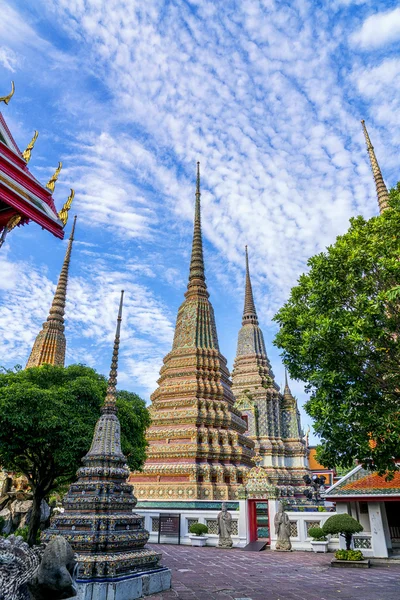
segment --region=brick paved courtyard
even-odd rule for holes
[[[400,566],[375,566],[369,569],[332,569],[329,564],[334,554],[320,555],[306,552],[278,553],[267,551],[255,553],[238,550],[220,550],[216,548],[194,548],[185,546],[161,545],[153,548],[161,548],[164,556],[163,563],[172,569],[172,590],[151,597],[152,600],[213,600],[394,600],[400,600]]]

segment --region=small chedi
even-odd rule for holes
[[[139,500],[225,500],[238,498],[238,487],[243,483],[245,474],[252,465],[253,441],[245,436],[246,427],[239,410],[235,408],[227,362],[220,352],[213,308],[209,300],[204,269],[200,206],[200,176],[198,163],[193,241],[188,285],[183,304],[179,307],[172,350],[165,358],[158,382],[158,388],[152,395],[151,415],[152,423],[147,433],[148,455],[143,471],[132,474],[130,480],[134,485]]]
[[[161,553],[144,547],[150,535],[143,527],[143,519],[132,511],[137,503],[132,487],[127,481],[129,470],[121,449],[120,424],[117,416],[116,397],[117,370],[123,295],[122,291],[110,374],[106,398],[102,409],[102,413],[96,425],[91,448],[82,461],[83,465],[78,471],[78,481],[71,485],[64,501],[65,511],[54,518],[49,529],[43,535],[44,541],[49,541],[55,534],[64,536],[77,554],[79,569],[77,580],[83,590],[86,583],[86,591],[91,582],[99,582],[106,586],[116,581],[115,585],[129,585],[129,599],[170,588],[170,571],[160,566]],[[92,597],[90,588],[86,595],[82,592],[80,598]],[[156,580],[152,579],[153,574],[157,574]]]
[[[288,493],[287,487],[297,487],[304,486],[303,478],[309,471],[307,465],[307,448],[303,438],[297,403],[290,390],[287,380],[282,394],[275,380],[266,351],[263,334],[259,324],[253,294],[249,268],[248,252],[246,246],[246,275],[245,296],[242,325],[238,335],[237,351],[232,376],[233,385],[232,390],[236,399],[235,405],[249,426],[246,434],[254,441],[259,460],[257,464],[265,469],[271,484],[283,487],[284,496]]]

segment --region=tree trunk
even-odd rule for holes
[[[346,550],[350,550],[351,548],[352,534],[350,533],[346,533],[345,536],[346,546]]]
[[[36,544],[36,539],[40,526],[41,507],[41,503],[44,498],[44,493],[42,489],[37,487],[33,493],[33,500],[31,516],[29,521],[28,536],[27,542],[30,547]]]

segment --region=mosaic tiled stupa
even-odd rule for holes
[[[76,217],[75,217],[61,271],[53,300],[48,317],[37,336],[27,363],[26,368],[35,367],[47,363],[47,364],[64,366],[66,349],[66,344],[64,318],[69,269],[76,222]]]
[[[242,322],[242,327],[239,332],[237,350],[232,376],[233,386],[232,390],[236,399],[235,407],[241,411],[242,416],[248,423],[247,435],[255,442],[255,450],[262,460],[259,464],[265,468],[271,482],[276,485],[291,486],[305,485],[301,478],[307,473],[307,450],[303,439],[297,403],[290,390],[287,379],[283,395],[275,380],[266,351],[263,334],[259,324],[254,299],[249,269],[248,253],[246,248],[246,273],[245,298]]]
[[[237,491],[248,468],[252,466],[253,441],[244,435],[246,426],[234,404],[229,371],[219,348],[213,308],[209,300],[204,269],[200,206],[200,177],[198,164],[193,241],[188,285],[183,304],[179,308],[172,350],[165,358],[158,382],[158,388],[152,395],[151,413],[152,423],[147,433],[149,447],[143,472],[133,473],[130,479],[135,485],[135,491],[139,500],[150,500],[203,499],[216,500],[237,498]]]
[[[166,570],[160,566],[161,553],[144,547],[150,535],[143,527],[143,519],[133,512],[137,501],[134,495],[133,488],[127,481],[129,470],[121,449],[120,432],[120,424],[117,416],[116,397],[117,370],[123,295],[122,291],[110,374],[106,398],[102,410],[102,414],[97,422],[90,450],[82,460],[83,466],[77,471],[78,481],[71,485],[64,499],[64,513],[55,516],[50,527],[44,534],[44,541],[48,541],[53,535],[62,535],[67,539],[76,553],[79,565],[78,582],[105,582],[145,573],[149,574]]]

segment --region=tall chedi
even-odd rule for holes
[[[55,535],[63,535],[76,553],[79,568],[77,573],[78,597],[82,599],[118,598],[131,600],[170,588],[171,571],[160,565],[161,553],[145,547],[150,534],[143,527],[143,519],[133,511],[137,503],[132,486],[127,482],[129,471],[126,458],[122,452],[120,424],[117,414],[117,394],[116,390],[123,298],[123,290],[120,301],[114,345],[106,397],[94,431],[91,447],[82,460],[83,464],[77,473],[78,480],[71,485],[63,501],[65,511],[53,517],[50,528],[43,533],[43,539],[46,543]]]
[[[56,290],[47,320],[43,325],[42,329],[36,337],[26,368],[35,367],[47,363],[47,364],[64,366],[66,349],[64,318],[69,269],[71,255],[76,223],[76,216],[75,216],[63,264],[59,278]]]
[[[248,425],[247,435],[255,442],[255,449],[272,483],[279,485],[303,485],[302,476],[306,474],[306,447],[302,440],[302,435],[296,401],[286,384],[283,396],[274,378],[266,351],[263,333],[259,326],[250,277],[248,254],[246,245],[246,272],[245,297],[242,324],[238,337],[237,351],[232,376],[233,386],[232,390],[236,399],[235,405],[241,412]]]
[[[366,142],[368,152],[372,171],[376,187],[379,208],[380,214],[389,207],[389,194],[386,186],[384,182],[382,174],[374,151],[374,148],[371,142],[364,120],[361,121],[361,122]]]
[[[139,499],[235,499],[246,471],[252,466],[253,442],[244,435],[246,426],[234,404],[230,378],[225,359],[220,352],[213,309],[209,300],[204,269],[200,206],[200,175],[198,162],[193,241],[188,284],[185,299],[178,312],[172,350],[165,358],[158,382],[158,388],[152,395],[151,413],[152,423],[147,433],[149,447],[143,472],[132,474],[130,481],[135,484],[135,490]]]

